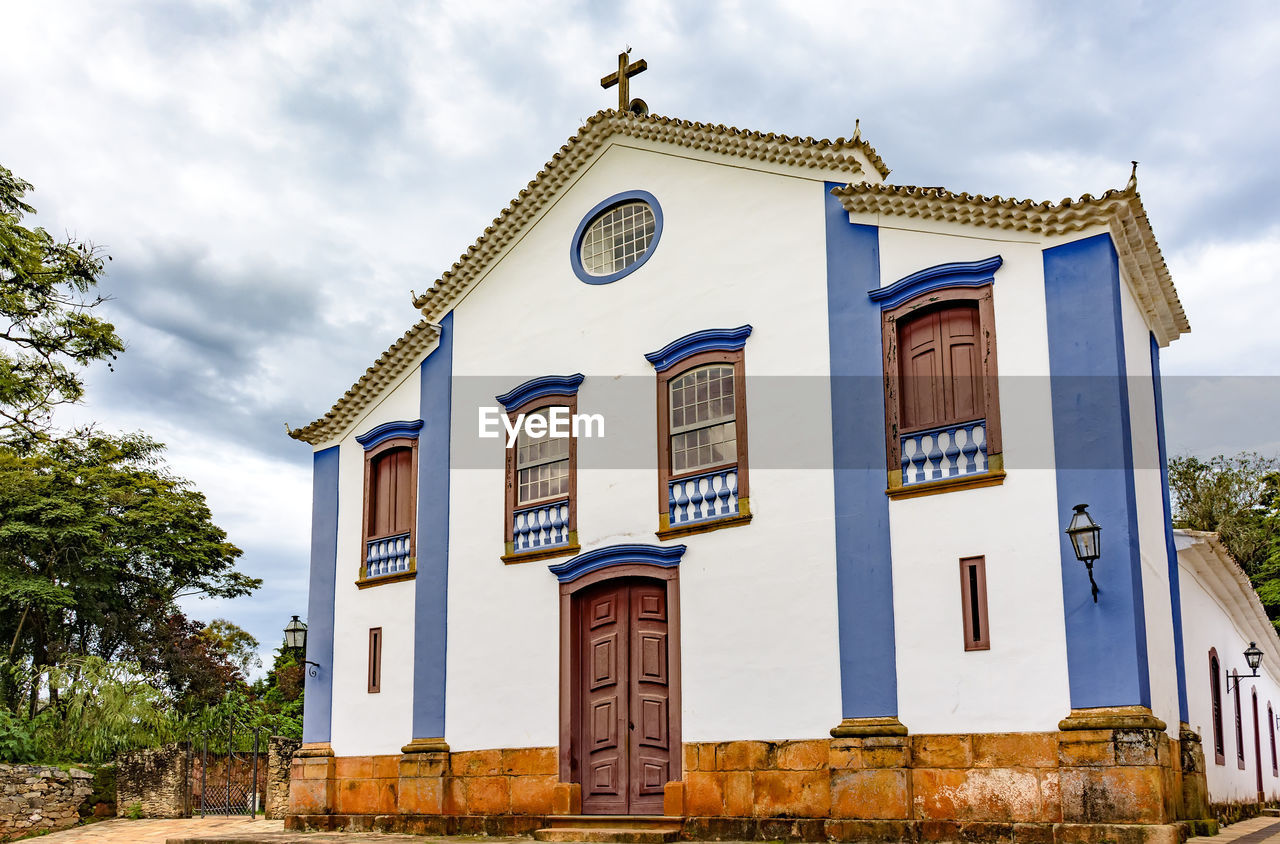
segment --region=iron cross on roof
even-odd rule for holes
[[[647,69],[647,61],[641,59],[633,63],[628,63],[628,58],[631,48],[629,47],[618,55],[618,67],[617,71],[602,78],[601,83],[602,88],[607,89],[615,85],[618,85],[618,111],[627,111],[631,105],[629,93],[629,78],[638,74]]]

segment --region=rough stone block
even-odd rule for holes
[[[457,777],[476,777],[501,775],[502,771],[502,750],[467,751],[451,754],[451,772]]]
[[[909,785],[909,772],[902,769],[881,769],[877,770],[838,770],[831,773],[831,817],[874,820],[883,819],[907,819],[911,817],[911,805]]]
[[[775,752],[775,766],[782,770],[816,770],[824,768],[828,765],[830,753],[830,742],[826,740],[809,740],[784,742],[778,745]]]
[[[699,762],[696,770],[705,771],[716,771],[716,759],[717,745],[714,743],[701,743],[697,745],[699,753]]]
[[[552,810],[554,789],[558,782],[558,776],[554,774],[541,774],[537,775],[511,777],[509,785],[511,813],[519,814],[542,815],[550,814]]]
[[[371,758],[372,764],[372,778],[395,779],[399,777],[399,767],[400,755],[387,755],[385,756],[375,756]]]
[[[1107,767],[1116,765],[1115,745],[1111,731],[1068,731],[1060,734],[1058,746],[1058,758],[1060,767]],[[1100,737],[1082,737],[1086,733],[1099,733]]]
[[[716,772],[699,771],[687,773],[685,780],[685,806],[687,814],[691,816],[724,816],[723,774]]]
[[[350,756],[348,757],[338,757],[334,759],[334,777],[340,780],[367,779],[373,778],[373,756]]]
[[[533,775],[540,776],[557,775],[559,765],[556,748],[550,747],[534,748],[509,749],[501,751],[501,763],[502,773],[517,776]]]
[[[828,757],[828,767],[833,770],[848,769],[860,769],[864,767],[862,760],[862,739],[835,739],[830,742]]]
[[[671,781],[664,784],[663,814],[667,816],[681,817],[685,815],[684,781]]]
[[[399,779],[397,811],[404,814],[440,815],[444,810],[444,781],[442,777],[416,777]]]
[[[354,779],[356,780],[337,780],[335,792],[336,801],[335,812],[342,814],[357,814],[370,815],[396,813],[396,780]]]
[[[916,735],[911,737],[911,748],[914,768],[967,768],[973,764],[972,746],[969,735]]]
[[[770,743],[760,741],[734,741],[717,744],[715,770],[719,771],[767,769],[773,767]]]
[[[1124,766],[1137,765],[1164,765],[1168,758],[1168,736],[1163,732],[1149,729],[1115,730],[1114,744],[1116,764]]]
[[[753,773],[746,771],[724,772],[723,785],[724,814],[728,816],[749,817],[753,815],[754,790]]]
[[[1006,823],[1042,820],[1040,785],[1035,771],[1023,769],[917,769],[912,772],[912,785],[915,816],[923,820],[947,820]]]
[[[687,772],[689,771],[700,770],[699,759],[699,749],[697,744],[684,744],[682,750],[682,755],[683,771]]]
[[[1018,823],[1013,825],[1013,836],[1014,844],[1054,844],[1054,825],[1047,823]]]
[[[825,771],[756,771],[754,778],[754,814],[758,817],[786,816],[812,818],[829,816],[831,801],[830,774]]]
[[[468,780],[461,777],[449,776],[443,778],[444,788],[444,814],[449,815],[464,815],[468,813],[467,787]]]
[[[1067,823],[1101,824],[1130,823],[1156,824],[1166,822],[1162,772],[1160,768],[1134,766],[1121,768],[1083,768],[1063,769],[1059,772],[1063,821]]]
[[[582,805],[580,784],[558,782],[553,786],[552,795],[552,814],[561,815],[572,815],[581,814]]]
[[[974,767],[1026,767],[1047,768],[1058,767],[1057,733],[997,733],[993,734],[975,734],[971,740]]]
[[[915,822],[902,820],[865,820],[842,819],[825,821],[824,829],[828,842],[865,842],[869,841],[884,842],[901,842],[909,844],[918,840],[918,826]]]
[[[509,778],[502,776],[471,777],[467,783],[467,802],[469,814],[502,814],[508,812],[511,806]]]

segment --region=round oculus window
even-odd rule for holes
[[[624,272],[641,261],[654,243],[658,222],[653,210],[646,201],[632,200],[615,205],[605,210],[592,219],[581,236],[578,245],[578,256],[586,275],[601,278]]]

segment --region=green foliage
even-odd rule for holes
[[[1190,456],[1173,457],[1169,462],[1169,478],[1175,506],[1174,525],[1179,528],[1217,532],[1226,549],[1248,574],[1270,618],[1280,629],[1280,459],[1251,453],[1241,453],[1232,457],[1219,455],[1206,461]]]
[[[15,763],[33,762],[37,756],[35,735],[30,723],[14,716],[0,708],[0,762]]]
[[[125,815],[128,819],[135,820],[140,820],[143,816],[143,809],[140,802],[133,802],[126,807]]]
[[[262,665],[257,652],[259,644],[258,640],[242,628],[226,619],[214,618],[204,629],[201,634],[209,641],[211,647],[227,655],[231,663],[246,677],[250,675],[253,669]]]
[[[189,623],[177,608],[177,598],[198,594],[229,598],[250,593],[262,582],[234,570],[241,552],[215,523],[203,495],[163,466],[161,445],[143,435],[109,436],[89,430],[42,443],[23,454],[0,446],[0,639],[12,660],[38,666],[57,664],[69,655],[94,654],[108,660],[122,657],[139,661],[148,674],[165,674],[177,680],[179,694],[196,687],[207,700],[219,698],[225,685],[240,681],[230,654],[215,650],[224,639],[243,651],[244,640],[227,626],[217,639],[198,639],[202,626]],[[15,689],[0,685],[0,699],[16,707]]]
[[[92,313],[105,300],[94,292],[105,265],[95,246],[72,239],[59,242],[41,228],[28,228],[22,224],[24,216],[36,211],[22,199],[33,187],[0,165],[0,442],[24,448],[46,438],[55,406],[78,401],[84,395],[83,380],[77,369],[98,360],[113,359],[125,346],[112,325]]]

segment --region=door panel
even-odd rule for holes
[[[575,599],[578,630],[579,677],[575,681],[581,697],[580,720],[575,726],[573,743],[583,786],[583,812],[589,814],[661,814],[664,785],[671,777],[670,694],[666,583],[635,580],[600,585]]]

